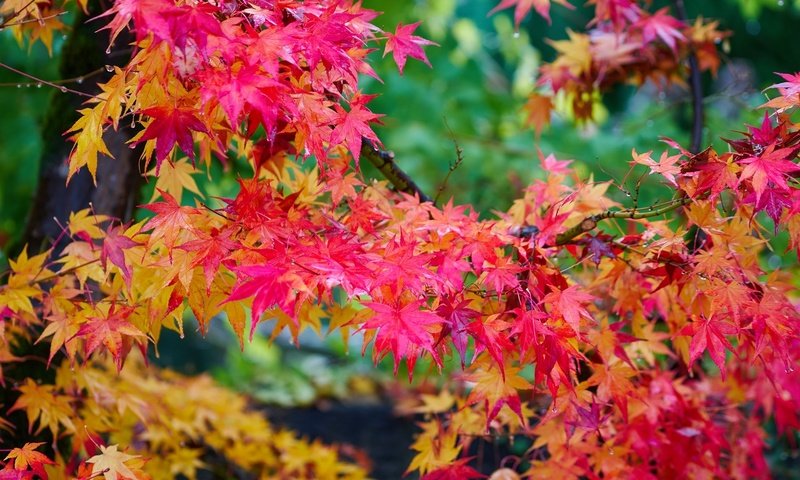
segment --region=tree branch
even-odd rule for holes
[[[432,202],[431,198],[423,192],[410,176],[406,173],[396,164],[393,152],[379,149],[372,141],[366,138],[362,138],[362,145],[361,154],[368,159],[371,164],[376,167],[393,186],[399,191],[412,195],[418,196],[421,202]]]
[[[586,217],[575,226],[556,236],[556,245],[563,245],[569,242],[576,237],[582,234],[593,230],[601,220],[612,218],[623,219],[639,219],[655,217],[677,209],[689,203],[691,200],[688,196],[683,196],[666,203],[638,209],[614,210],[616,211],[607,210],[598,214],[593,215]]]
[[[691,134],[691,144],[690,151],[693,153],[699,153],[702,147],[702,136],[704,125],[704,107],[701,77],[698,61],[693,47],[690,46],[688,57],[689,69],[690,91],[692,98],[693,120]],[[686,23],[688,17],[683,0],[671,0],[677,14],[679,20]]]

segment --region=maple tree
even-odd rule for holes
[[[532,442],[515,470],[499,464],[493,478],[587,478],[640,476],[644,478],[768,478],[764,424],[772,420],[781,434],[792,435],[800,428],[799,316],[791,277],[759,261],[772,232],[788,231],[791,248],[800,252],[800,197],[797,178],[800,129],[793,119],[800,104],[800,74],[782,74],[764,107],[764,122],[729,141],[729,152],[702,149],[702,122],[696,123],[689,149],[667,138],[657,152],[632,152],[631,167],[662,178],[674,196],[653,205],[620,205],[606,195],[611,184],[578,178],[568,161],[540,153],[547,179],[534,181],[506,213],[485,221],[470,207],[430,198],[402,171],[371,128],[383,115],[371,111],[358,78],[375,75],[367,55],[380,46],[402,72],[408,56],[428,64],[424,48],[435,44],[415,34],[418,22],[384,32],[372,22],[379,14],[349,0],[218,2],[171,0],[119,0],[98,18],[114,45],[129,28],[133,50],[125,65],[111,68],[97,95],[88,95],[79,120],[65,132],[74,145],[68,159],[68,180],[86,168],[94,178],[100,162],[114,162],[105,136],[129,124],[136,133],[128,143],[142,147],[142,172],[155,179],[155,196],[141,208],[153,214],[147,220],[126,223],[88,209],[73,212],[63,227],[64,246],[22,250],[0,287],[0,380],[15,378],[13,405],[4,405],[4,414],[24,412],[29,434],[50,442],[22,441],[9,450],[0,478],[194,478],[213,452],[260,478],[366,478],[363,466],[343,460],[340,451],[278,431],[246,407],[245,399],[217,387],[207,377],[187,378],[145,366],[140,358],[156,345],[164,328],[183,332],[185,312],[191,311],[204,333],[213,317],[224,316],[244,346],[268,320],[297,338],[304,329],[362,333],[376,360],[390,356],[396,373],[404,363],[411,378],[420,359],[440,368],[448,357],[458,356],[463,370],[443,381],[438,395],[421,395],[411,411],[426,414],[409,469],[428,479],[481,478],[470,452],[477,438],[497,436],[525,437]],[[719,68],[718,43],[728,35],[715,22],[686,20],[681,5],[653,11],[635,0],[591,0],[594,13],[587,33],[569,32],[567,40],[551,42],[558,58],[541,68],[540,87],[527,101],[529,123],[539,131],[548,124],[556,95],[566,96],[576,120],[590,120],[601,93],[621,82],[667,84],[690,79],[696,120],[702,118],[699,74]],[[14,0],[3,4],[4,25],[22,38],[50,45],[59,23],[61,2]],[[238,194],[210,207],[192,177],[217,161],[235,169],[242,158]],[[51,380],[14,377],[32,342],[49,344],[46,363]],[[532,10],[549,19],[549,0],[502,0],[494,10],[513,8],[516,25]],[[363,179],[358,165],[367,160],[387,177],[382,181]],[[0,428],[17,440],[27,428],[0,417]]]

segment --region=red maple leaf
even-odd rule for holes
[[[712,317],[693,322],[683,328],[679,333],[681,335],[688,335],[692,337],[690,348],[690,356],[689,365],[693,364],[707,349],[712,360],[720,370],[723,380],[726,374],[725,365],[725,349],[734,350],[726,336],[735,334],[739,331],[736,326],[714,314]]]
[[[125,260],[124,254],[124,250],[132,248],[141,244],[124,235],[124,225],[119,225],[116,227],[107,229],[105,238],[104,238],[100,257],[103,268],[107,268],[107,261],[109,260],[115,265],[120,268],[126,283],[130,286],[131,276],[131,271]]]
[[[141,331],[128,321],[128,317],[135,311],[135,307],[111,305],[106,316],[91,317],[88,322],[83,324],[73,338],[79,337],[85,339],[84,350],[87,358],[103,344],[113,358],[118,371],[121,370],[125,355],[130,347],[129,339],[147,337]]]
[[[642,29],[642,38],[645,43],[649,43],[658,38],[662,40],[673,52],[677,52],[677,41],[682,40],[686,37],[680,32],[684,25],[683,23],[668,13],[668,6],[661,9],[649,16],[642,17],[638,24]]]
[[[287,272],[291,271],[286,264],[289,260],[284,252],[280,253],[273,252],[268,255],[267,263],[262,265],[252,265],[240,267],[234,269],[239,279],[237,284],[225,302],[226,303],[247,298],[253,296],[254,298],[251,310],[251,322],[250,339],[252,340],[262,315],[266,310],[276,305],[287,314],[294,319],[294,308],[297,300],[294,289],[293,275]]]
[[[173,247],[178,236],[182,230],[191,228],[190,217],[192,215],[198,214],[199,210],[195,208],[182,206],[173,196],[166,192],[159,189],[159,191],[164,200],[163,202],[154,203],[143,205],[140,207],[153,211],[156,215],[147,222],[141,230],[146,231],[153,229],[149,242],[151,245],[162,238],[169,249]]]
[[[337,117],[334,123],[336,125],[331,135],[330,143],[334,145],[345,143],[353,156],[356,163],[358,165],[362,143],[362,138],[366,138],[378,145],[379,141],[369,124],[376,121],[383,115],[373,113],[364,106],[377,95],[362,95],[358,92],[350,101],[350,112],[345,111],[341,106],[336,105]]]
[[[533,7],[539,15],[547,20],[548,25],[551,21],[549,13],[551,0],[502,0],[497,6],[489,12],[489,15],[508,8],[515,7],[514,20],[517,29],[522,21]],[[557,3],[570,9],[575,8],[565,0],[553,0]]]
[[[788,160],[795,155],[796,150],[792,148],[775,149],[775,144],[770,144],[761,154],[744,158],[740,162],[744,166],[739,179],[739,184],[749,178],[756,195],[756,203],[760,203],[761,196],[769,183],[780,189],[785,191],[789,190],[786,178],[790,173],[800,171],[800,166]]]
[[[406,358],[410,377],[420,349],[429,352],[439,365],[440,360],[434,349],[434,339],[430,330],[431,326],[441,323],[442,319],[437,315],[429,311],[420,309],[425,303],[417,300],[405,303],[399,298],[391,298],[387,303],[373,302],[367,302],[363,305],[374,311],[375,315],[363,325],[361,329],[378,329],[375,339],[376,358],[381,358],[391,351],[394,357],[394,371],[396,375],[400,359]]]
[[[428,473],[421,478],[421,480],[470,480],[474,479],[485,478],[486,476],[477,471],[468,465],[468,462],[473,458],[471,457],[456,460],[444,467],[438,468]]]
[[[468,341],[468,333],[467,329],[468,325],[472,319],[480,316],[480,312],[473,309],[469,308],[470,300],[463,300],[456,304],[453,303],[450,298],[445,298],[437,309],[437,314],[447,320],[440,334],[440,340],[449,334],[456,349],[459,354],[463,368],[466,362],[466,353]]]
[[[424,52],[422,46],[429,45],[439,46],[436,43],[412,34],[420,24],[422,22],[417,22],[404,26],[399,23],[394,34],[386,32],[387,41],[383,56],[391,52],[401,74],[402,74],[408,55],[423,62],[427,65],[431,66]]]
[[[228,228],[221,231],[213,227],[210,233],[200,232],[198,239],[182,244],[179,248],[183,250],[197,252],[197,255],[192,262],[191,267],[202,265],[208,291],[223,259],[227,256],[229,252],[237,247],[238,243],[230,238],[233,233],[232,229]]]
[[[578,335],[580,331],[580,318],[583,317],[592,321],[592,317],[583,305],[586,303],[592,301],[594,297],[580,290],[578,286],[574,285],[564,290],[557,290],[548,294],[543,298],[543,302],[551,305],[555,313],[561,315]]]
[[[184,153],[194,160],[194,148],[192,131],[207,132],[205,125],[196,117],[192,109],[176,107],[167,107],[161,106],[145,109],[141,113],[152,118],[151,122],[134,143],[134,145],[147,140],[156,139],[156,175],[158,175],[161,163],[168,156],[176,142]]]

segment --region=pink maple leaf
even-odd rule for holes
[[[434,42],[412,34],[420,24],[420,21],[412,24],[406,25],[398,24],[394,34],[386,32],[387,40],[383,56],[391,52],[394,60],[398,67],[399,72],[402,74],[408,55],[427,64],[425,65],[431,66],[422,47],[426,45],[432,45],[439,46]]]

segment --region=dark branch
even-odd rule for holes
[[[417,195],[421,202],[432,202],[431,198],[423,192],[410,176],[406,173],[396,164],[393,152],[379,149],[372,141],[366,138],[362,138],[362,145],[361,154],[368,159],[369,162],[378,169],[391,184],[399,191],[412,195]]]
[[[690,151],[693,153],[699,153],[702,147],[702,136],[704,125],[704,107],[701,75],[697,58],[693,48],[690,45],[690,50],[688,56],[690,88],[692,99],[693,118],[691,136],[691,144]],[[683,0],[672,0],[673,5],[680,20],[685,23],[688,18],[684,2]]]

